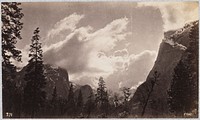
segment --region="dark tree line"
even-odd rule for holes
[[[45,100],[45,93],[43,89],[45,86],[45,78],[43,74],[43,65],[41,44],[39,41],[40,36],[39,35],[39,27],[34,31],[34,35],[31,41],[29,58],[30,58],[25,77],[26,85],[24,88],[16,81],[16,67],[13,63],[13,61],[21,62],[21,51],[17,49],[15,45],[18,40],[22,39],[21,34],[21,29],[23,28],[23,24],[21,20],[24,15],[21,11],[20,5],[22,4],[15,2],[1,2],[2,36],[2,72],[3,74],[2,79],[3,87],[2,85],[3,93],[3,117],[6,117],[6,114],[12,113],[12,117],[20,117],[22,112],[30,115],[34,118],[35,114],[42,105]]]
[[[15,102],[19,102],[21,101],[19,96],[20,94],[20,89],[17,85],[15,81],[16,76],[16,67],[13,63],[13,61],[21,62],[21,51],[16,48],[15,45],[16,44],[18,40],[22,39],[21,34],[21,30],[23,26],[23,24],[21,20],[24,15],[21,11],[20,5],[22,4],[14,2],[10,3],[6,2],[2,2],[1,5],[1,18],[2,24],[1,28],[2,32],[2,88],[3,108],[3,116],[5,117],[6,112],[13,112],[17,113],[20,108],[20,106]]]
[[[111,101],[111,96],[107,91],[105,82],[101,76],[99,79],[98,87],[95,94],[93,92],[89,94],[87,99],[85,103],[84,104],[83,95],[81,89],[79,89],[77,97],[75,97],[75,91],[73,83],[70,83],[69,91],[67,99],[60,99],[56,91],[56,86],[52,94],[51,107],[52,112],[46,116],[51,117],[57,117],[61,116],[69,118],[85,118],[98,117],[103,118],[110,117],[113,115],[116,117],[125,117],[128,115],[129,111],[129,102],[131,93],[129,88],[123,88],[122,92],[124,96],[122,100],[124,102],[120,103],[119,101],[119,97],[116,95]],[[59,104],[61,104],[61,108]],[[63,100],[63,102],[60,101]],[[121,115],[118,114],[122,113],[121,114]],[[113,105],[116,104],[118,105]]]
[[[172,112],[175,116],[180,117],[184,117],[184,114],[187,113],[193,113],[193,116],[197,116],[196,115],[198,109],[198,50],[199,42],[198,44],[199,38],[199,25],[194,25],[191,29],[189,37],[189,45],[184,54],[185,54],[186,57],[183,57],[179,62],[175,68],[174,70],[174,74],[170,89],[169,88],[168,94],[169,96],[168,101],[171,114]],[[192,112],[195,111],[197,111],[196,112]]]
[[[103,77],[100,77],[99,80],[98,87],[95,96],[95,102],[96,108],[95,106],[97,112],[95,113],[98,117],[102,118],[107,117],[127,117],[129,115],[130,111],[130,106],[129,106],[131,91],[130,93],[130,88],[124,87],[122,89],[122,95],[124,95],[120,97],[119,95],[115,93],[114,95],[109,94],[107,88],[106,90],[106,85],[104,79],[103,81]]]

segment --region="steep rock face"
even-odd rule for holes
[[[160,75],[158,80],[153,89],[153,91],[150,96],[145,111],[144,115],[149,116],[164,116],[168,114],[167,95],[167,90],[169,89],[172,78],[174,73],[174,69],[182,57],[183,54],[185,49],[187,49],[187,48],[189,44],[189,32],[192,26],[197,24],[196,23],[198,22],[191,22],[193,23],[186,24],[183,28],[176,30],[166,32],[164,35],[165,36],[160,46],[159,52],[156,60],[154,66],[150,72],[145,82],[138,87],[131,101],[132,108],[131,112],[134,114],[141,115],[143,107],[151,86],[151,83],[154,72],[157,71]]]
[[[93,95],[93,89],[88,85],[83,85],[85,86],[81,86],[75,90],[75,97],[77,100],[80,90],[82,94],[82,96],[84,105],[86,103],[90,95]]]
[[[67,98],[69,89],[69,81],[68,72],[65,70],[59,67],[55,67],[48,64],[46,64],[44,68],[44,73],[47,79],[46,92],[47,90],[47,99],[51,99],[54,87],[56,87],[58,96],[65,98]]]
[[[63,98],[67,98],[68,94],[69,86],[69,81],[68,72],[65,70],[59,67],[57,67],[47,64],[45,64],[44,67],[44,74],[47,80],[46,82],[47,82],[45,90],[47,94],[47,99],[51,99],[52,98],[52,94],[54,89],[54,87],[56,87],[58,96]],[[22,89],[25,84],[24,78],[26,70],[26,65],[21,71],[17,73],[17,80],[18,85],[22,87]]]

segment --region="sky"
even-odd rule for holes
[[[135,2],[75,2],[33,3],[27,3],[23,2],[21,6],[24,14],[22,21],[24,25],[21,32],[22,40],[17,43],[17,47],[22,51],[22,63],[16,63],[19,67],[26,66],[28,59],[28,52],[31,39],[34,30],[38,27],[40,28],[40,35],[43,48],[44,62],[50,64],[61,67],[67,70],[69,74],[69,80],[81,85],[90,84],[93,88],[97,87],[99,77],[102,76],[108,89],[116,91],[123,87],[129,87],[132,89],[136,89],[141,83],[145,81],[147,76],[154,64],[159,49],[159,45],[162,41],[164,32],[170,30],[182,27],[185,23],[199,19],[198,18],[198,2]]]

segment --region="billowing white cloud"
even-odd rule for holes
[[[93,30],[91,26],[82,27],[74,29],[71,33],[67,34],[63,33],[59,33],[59,35],[53,34],[54,36],[58,37],[61,35],[66,35],[65,39],[49,45],[45,45],[44,48],[44,58],[45,62],[52,64],[55,64],[59,66],[68,69],[71,74],[75,74],[78,76],[82,74],[93,74],[93,77],[94,76],[100,73],[102,74],[105,73],[109,73],[113,72],[113,68],[110,60],[106,58],[102,57],[98,57],[98,56],[101,50],[103,54],[104,53],[110,51],[116,44],[118,41],[125,40],[125,37],[130,33],[126,31],[128,20],[127,18],[122,18],[114,20],[112,22],[108,24],[104,27],[98,30],[94,31],[91,30]],[[60,31],[64,31],[62,30],[66,28],[62,26],[60,28],[56,28]],[[83,15],[76,15],[79,16],[85,16]]]
[[[127,31],[127,25],[129,21],[128,22],[128,18],[124,17],[126,18],[117,19],[108,24],[103,28],[99,30],[96,31],[90,35],[88,39],[92,40],[89,44],[89,45],[93,46],[94,50],[97,51],[102,51],[107,52],[113,48],[116,44],[116,42],[123,40],[125,40],[125,37],[130,34],[132,33],[128,32]]]
[[[101,73],[97,74],[88,74],[86,75],[84,74],[76,76],[71,75],[71,79],[74,79],[75,82],[81,84],[81,85],[88,84],[94,88],[96,88],[98,85],[98,77],[103,76],[106,83],[107,88],[114,91],[118,91],[121,89],[119,88],[128,87],[132,89],[130,90],[135,90],[141,83],[145,81],[147,76],[149,72],[152,68],[155,60],[156,55],[156,51],[151,51],[147,50],[135,55],[133,54],[125,56],[124,55],[124,54],[116,56],[114,53],[112,56],[105,56],[105,54],[100,57],[102,60],[103,61],[109,65],[107,66],[112,66],[112,72],[105,71],[106,74]],[[128,51],[124,49],[123,50],[119,50],[113,53],[119,52]]]
[[[156,51],[152,51],[146,50],[140,53],[135,55],[134,54],[128,55],[130,56],[126,58],[128,59],[122,62],[125,66],[120,69],[115,71],[106,78],[106,81],[109,88],[115,90],[119,90],[119,87],[127,87],[131,88],[135,87],[139,84],[140,84],[145,81],[147,76],[152,68],[155,60],[156,55]]]
[[[139,2],[138,5],[139,7],[148,6],[153,6],[151,7],[159,8],[161,12],[164,23],[164,27],[165,31],[173,29],[176,29],[182,27],[187,23],[196,20],[198,20],[198,6],[199,6],[197,1],[193,1],[191,2]]]
[[[47,37],[47,41],[48,39],[47,43],[51,42],[49,41],[51,37],[54,37],[60,33],[64,31],[65,32],[68,30],[70,32],[74,31],[76,28],[76,26],[83,17],[84,19],[84,15],[80,15],[76,13],[72,14],[59,21],[54,25],[53,30],[52,28],[49,32],[48,30]]]

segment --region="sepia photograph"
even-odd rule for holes
[[[2,65],[1,73],[2,81],[1,89],[2,93],[1,110],[2,118],[17,119],[23,118],[64,119],[97,118],[101,119],[126,118],[174,118],[199,118],[199,112],[199,12],[199,1],[135,1],[55,1],[19,2],[14,0],[11,2],[1,2],[1,55]]]

